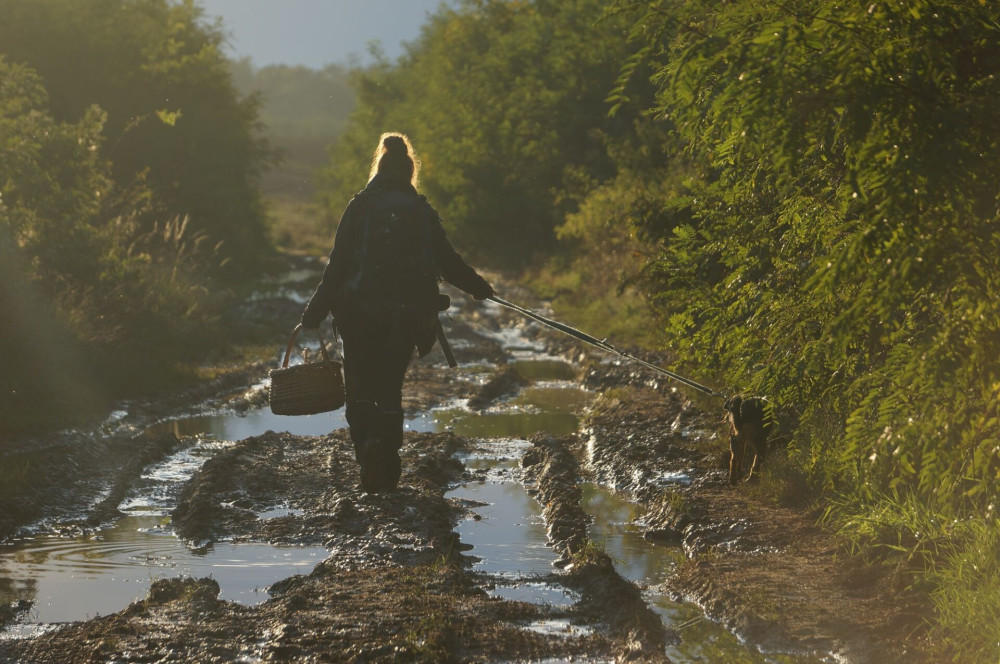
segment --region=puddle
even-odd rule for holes
[[[266,587],[293,574],[306,574],[329,554],[324,547],[277,546],[264,543],[216,543],[206,552],[195,553],[173,534],[169,517],[181,487],[210,458],[236,441],[272,430],[303,435],[324,435],[347,424],[342,411],[311,416],[282,417],[263,409],[243,415],[227,412],[170,420],[153,426],[152,431],[169,431],[179,436],[196,436],[198,441],[145,470],[119,507],[127,515],[108,528],[75,539],[51,534],[16,540],[0,550],[0,602],[33,601],[30,611],[0,634],[0,639],[35,636],[39,625],[86,619],[119,611],[136,599],[145,597],[152,580],[182,576],[214,578],[221,586],[220,598],[250,605],[267,600]],[[262,519],[286,516],[293,511],[280,504],[259,515]]]
[[[661,473],[650,482],[662,488],[674,485],[690,485],[692,480],[690,474],[684,471],[666,471]]]
[[[144,597],[153,580],[183,576],[214,578],[220,585],[222,598],[251,606],[267,599],[266,586],[291,575],[307,573],[329,554],[323,547],[287,547],[250,543],[217,543],[205,554],[194,553],[171,533],[168,517],[144,516],[126,516],[110,527],[85,536],[73,538],[46,536],[17,540],[0,551],[0,602],[10,604],[24,599],[34,603],[21,622],[25,624],[47,624],[79,620],[119,611],[134,600]]]
[[[553,564],[558,557],[548,546],[546,530],[539,505],[519,482],[510,477],[505,481],[495,473],[484,480],[466,483],[448,492],[446,498],[486,504],[472,509],[476,516],[460,522],[456,528],[462,542],[474,548],[468,553],[480,559],[474,564],[474,569],[510,579],[545,576],[553,571]],[[496,461],[483,460],[481,467],[494,468],[502,465]]]
[[[543,359],[520,360],[512,362],[511,366],[522,376],[532,381],[543,381],[556,380],[569,381],[576,378],[577,370],[575,366],[570,363],[560,359],[555,359],[541,358]]]
[[[480,478],[463,484],[446,493],[446,497],[471,505],[474,516],[461,521],[455,529],[462,543],[473,547],[467,554],[474,557],[473,569],[491,575],[498,580],[496,585],[487,591],[492,596],[511,600],[558,607],[570,607],[579,599],[577,594],[554,583],[540,580],[553,574],[558,556],[548,545],[546,530],[539,503],[530,496],[520,480],[519,459],[532,444],[525,440],[500,438],[496,440],[481,441],[478,450],[460,456],[468,469],[476,471]]]
[[[488,591],[489,595],[509,600],[560,607],[570,607],[579,600],[579,595],[567,589],[555,585],[538,582],[536,583],[524,583],[512,586],[498,586]]]
[[[579,414],[595,400],[595,393],[581,389],[572,383],[560,382],[549,382],[535,385],[524,389],[508,403],[512,406],[537,410],[545,412]]]
[[[439,431],[452,430],[459,435],[471,438],[489,438],[494,437],[517,438],[527,438],[539,432],[546,432],[556,435],[566,435],[576,432],[578,425],[578,416],[572,413],[511,411],[507,412],[489,412],[481,414],[472,414],[464,410],[436,411],[437,426]]]
[[[644,538],[640,529],[632,523],[644,514],[643,510],[605,488],[592,483],[583,483],[581,487],[583,511],[595,518],[589,529],[592,541],[612,558],[616,569],[622,577],[641,585],[655,585],[663,583],[673,568],[685,555],[678,549],[652,543]]]
[[[668,646],[666,653],[669,661],[677,663],[729,662],[735,664],[818,664],[836,660],[802,654],[762,653],[749,647],[721,625],[706,618],[701,609],[695,605],[677,603],[662,595],[648,595],[647,599],[652,609],[663,617],[666,623],[675,627],[682,638],[679,644]]]
[[[174,453],[161,462],[146,469],[133,486],[119,507],[122,512],[152,516],[168,515],[173,509],[176,503],[176,496],[185,482],[210,458],[223,449],[234,444],[227,441],[203,440],[191,446]]]
[[[328,434],[332,431],[347,426],[343,407],[335,412],[293,417],[274,415],[268,407],[245,414],[227,413],[217,413],[164,421],[150,427],[149,431],[156,433],[172,433],[178,437],[200,435],[220,440],[237,441],[252,436],[260,435],[268,431],[287,432],[296,435],[318,436]]]
[[[275,278],[271,278],[261,285],[260,290],[251,294],[247,300],[252,301],[268,300],[279,298],[286,298],[301,304],[305,304],[311,295],[311,290],[323,269],[323,265],[317,260],[313,260],[314,265],[294,269]]]
[[[549,636],[553,636],[565,638],[578,638],[592,635],[594,630],[588,626],[574,624],[568,619],[542,619],[525,625],[526,630]]]

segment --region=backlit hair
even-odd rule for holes
[[[399,132],[387,132],[381,136],[374,152],[370,171],[369,182],[378,174],[383,174],[387,176],[409,182],[414,188],[418,187],[420,163],[407,136]]]

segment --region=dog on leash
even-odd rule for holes
[[[736,485],[742,478],[747,455],[752,453],[752,459],[746,479],[749,480],[753,473],[764,461],[767,449],[767,439],[771,426],[770,410],[766,401],[759,397],[742,398],[738,395],[727,400],[724,407],[727,412],[726,418],[730,429],[730,450],[729,481],[730,485]]]

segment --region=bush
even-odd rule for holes
[[[0,323],[0,338],[10,358],[0,380],[0,426],[5,434],[61,426],[93,416],[109,396],[131,390],[146,389],[166,377],[193,345],[212,330],[223,295],[206,287],[219,261],[218,244],[208,241],[204,232],[191,230],[186,218],[158,222],[151,192],[139,182],[126,189],[117,188],[110,174],[110,164],[100,156],[104,114],[95,106],[77,123],[56,122],[46,110],[47,95],[37,75],[26,66],[10,64],[0,57],[0,287],[0,307],[6,313]]]
[[[225,241],[224,254],[232,260],[226,265],[234,277],[257,272],[270,251],[265,215],[256,180],[271,158],[268,147],[256,132],[258,102],[254,95],[241,100],[232,82],[230,65],[220,51],[225,38],[220,26],[207,24],[200,9],[192,2],[97,0],[0,0],[0,51],[10,63],[25,64],[39,73],[49,94],[48,109],[56,122],[78,123],[98,104],[104,114],[98,157],[112,161],[108,174],[122,190],[141,180],[152,193],[164,217],[189,216],[193,228]]]

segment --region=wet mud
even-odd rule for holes
[[[198,537],[263,539],[296,543],[323,542],[331,554],[308,575],[290,577],[271,586],[272,599],[255,608],[218,600],[219,585],[211,579],[171,579],[154,582],[147,598],[114,615],[73,624],[39,638],[0,644],[0,653],[14,661],[48,662],[125,661],[204,662],[261,661],[371,662],[376,661],[521,661],[611,652],[611,640],[596,633],[565,640],[524,628],[540,619],[566,616],[566,611],[490,597],[473,574],[452,529],[463,508],[443,498],[448,485],[464,470],[453,454],[462,442],[452,434],[408,434],[403,458],[408,468],[401,491],[390,495],[362,494],[355,489],[358,479],[345,436],[295,437],[271,434],[247,440],[213,458],[192,480],[178,509],[189,521],[196,517]],[[290,514],[265,519],[256,515],[281,500]]]
[[[346,429],[311,436],[270,430],[219,445],[169,496],[171,527],[195,554],[236,542],[325,549],[322,563],[268,586],[269,599],[252,606],[223,600],[215,578],[161,578],[152,581],[144,598],[112,614],[40,629],[26,638],[0,638],[0,662],[467,662],[666,662],[689,633],[653,609],[650,591],[694,602],[746,641],[718,661],[920,661],[919,643],[909,640],[923,607],[894,592],[879,573],[852,562],[833,537],[815,526],[816,514],[801,506],[785,507],[761,503],[746,487],[728,487],[720,413],[706,413],[648,373],[586,352],[575,343],[498,309],[457,295],[444,325],[461,366],[449,371],[440,350],[411,365],[403,391],[408,424],[402,451],[404,472],[398,493],[364,494]],[[118,518],[150,467],[204,440],[149,424],[200,412],[252,412],[267,402],[262,380],[273,361],[235,368],[193,390],[151,403],[134,402],[95,431],[61,433],[34,449],[28,440],[7,449],[8,457],[37,464],[40,480],[0,514],[0,542],[22,531],[87,532]],[[459,524],[486,519],[471,487],[496,481],[497,472],[537,501],[553,563],[535,576],[507,576],[482,563],[490,552],[462,540]],[[638,506],[637,526],[648,540],[677,553],[661,588],[627,580],[593,534],[594,518],[583,508],[582,481],[607,488]],[[245,305],[264,335],[270,318],[301,312],[301,284],[287,283]],[[32,607],[16,603],[0,611],[0,621],[14,620]],[[581,387],[601,397],[579,397]],[[674,654],[675,661],[702,661]]]
[[[788,507],[764,501],[754,490],[753,481],[731,488],[728,483],[728,445],[721,416],[699,410],[675,391],[653,388],[641,373],[615,368],[609,378],[618,396],[602,400],[584,425],[585,455],[594,478],[647,507],[639,524],[648,539],[680,546],[686,557],[665,584],[664,592],[700,604],[709,617],[722,623],[748,642],[770,653],[812,653],[819,658],[861,663],[925,661],[919,637],[929,608],[906,593],[893,590],[883,569],[868,567],[848,554],[844,543],[817,525],[819,512],[808,498]],[[773,452],[770,462],[780,463],[781,449]],[[590,377],[599,381],[600,371]]]

